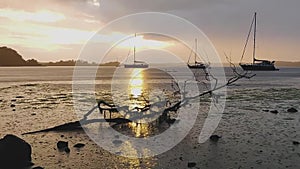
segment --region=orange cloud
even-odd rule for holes
[[[65,19],[65,17],[64,15],[60,13],[54,12],[47,10],[43,10],[35,12],[28,12],[20,10],[15,10],[8,8],[3,8],[5,9],[0,9],[0,17],[4,17],[10,19],[10,20],[23,21],[44,22],[43,23],[53,22],[57,22]]]

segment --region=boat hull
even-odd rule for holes
[[[206,69],[206,66],[204,65],[189,65],[187,66],[191,69]]]
[[[240,64],[240,66],[244,69],[242,70],[249,71],[277,71],[280,70],[274,67],[276,66],[272,65],[263,65],[247,64]]]
[[[125,64],[124,67],[127,68],[147,68],[150,66],[147,64]]]

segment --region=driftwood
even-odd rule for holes
[[[71,122],[67,123],[57,126],[50,128],[45,129],[31,132],[24,133],[21,135],[34,134],[43,132],[58,131],[70,131],[81,130],[83,129],[82,126],[83,125],[95,123],[102,122],[106,122],[115,123],[119,124],[132,122],[132,121],[127,119],[121,118],[116,118],[112,119],[95,119],[80,121]]]
[[[82,127],[79,121],[75,121],[75,122],[66,123],[62,125],[57,126],[50,128],[45,129],[37,131],[30,132],[24,133],[21,135],[34,134],[43,132],[58,131],[63,131],[78,130],[82,129]]]
[[[68,123],[50,128],[37,131],[29,132],[23,134],[32,134],[44,132],[57,131],[66,131],[83,130],[82,126],[89,124],[102,122],[115,123],[115,125],[122,124],[130,123],[131,122],[140,120],[144,118],[150,118],[157,114],[150,109],[151,106],[164,106],[165,108],[164,110],[157,120],[160,125],[163,121],[169,124],[175,123],[175,119],[171,119],[168,112],[178,112],[179,108],[186,105],[190,101],[205,95],[213,95],[213,92],[220,89],[230,85],[243,78],[249,79],[256,75],[248,72],[239,73],[234,65],[230,61],[230,64],[234,74],[234,76],[228,79],[226,84],[217,87],[216,83],[214,88],[206,91],[200,94],[195,96],[189,97],[184,96],[182,100],[172,104],[171,105],[170,101],[164,102],[159,101],[151,104],[149,103],[141,108],[136,107],[132,110],[129,110],[128,106],[119,107],[115,105],[107,103],[107,102],[102,100],[98,101],[97,105],[84,115],[83,119],[73,122]],[[136,115],[135,117],[129,119],[123,118],[111,118],[111,113],[120,111],[121,110],[127,114]],[[100,113],[104,115],[104,119],[88,119],[88,116],[96,110],[98,108]],[[106,112],[110,112],[110,117],[108,120],[106,117]],[[143,112],[151,111],[151,113],[143,116]],[[180,93],[178,90],[173,93]],[[209,76],[208,72],[205,72],[207,76]],[[217,84],[217,79],[213,78],[216,82]]]

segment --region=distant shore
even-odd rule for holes
[[[0,47],[0,67],[14,67],[19,66],[17,67],[32,66],[99,66],[97,65],[104,66],[119,66],[121,63],[117,61],[112,61],[100,64],[92,62],[92,63],[87,61],[81,60],[62,60],[54,62],[39,62],[38,60],[32,59],[24,60],[22,56],[15,50],[11,48],[5,47]],[[275,65],[279,67],[300,67],[300,61],[295,62],[285,61],[277,61],[276,60]],[[229,63],[223,63],[223,66],[228,67],[230,66]],[[235,63],[235,65],[240,65],[237,63]]]

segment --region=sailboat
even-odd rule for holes
[[[203,64],[205,63],[199,62],[197,60],[197,39],[195,39],[195,46],[194,59],[194,63],[189,63],[190,57],[192,56],[190,56],[187,64],[190,69],[206,69],[207,65]]]
[[[255,12],[250,28],[245,45],[243,51],[242,56],[240,62],[240,66],[246,71],[275,71],[280,69],[275,68],[274,63],[276,62],[274,61],[265,60],[257,59],[256,56],[256,35],[257,17],[257,13]],[[251,35],[252,29],[253,31],[253,62],[251,63],[241,64],[242,60],[245,54],[246,48],[249,41],[250,33]]]
[[[133,59],[133,63],[131,64],[125,64],[124,67],[127,68],[148,68],[149,66],[150,65],[145,62],[141,61],[137,61],[136,58],[136,48],[134,45]],[[136,33],[135,36],[136,38]]]

